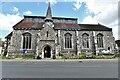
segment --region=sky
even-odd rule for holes
[[[1,37],[3,41],[5,39],[3,38],[13,30],[12,26],[13,26],[18,23],[18,22],[24,18],[24,15],[33,16],[45,16],[47,11],[48,3],[49,2],[51,3],[52,15],[54,17],[63,17],[78,18],[78,23],[85,24],[97,24],[99,23],[113,29],[113,35],[117,41],[118,39],[118,4],[119,0],[0,0],[0,33],[1,31],[0,39]]]

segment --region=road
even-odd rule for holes
[[[68,61],[60,60],[62,61],[56,60],[58,61],[41,60],[43,61],[37,60],[15,60],[10,61],[6,60],[7,61],[2,61],[2,77],[5,78],[117,78],[118,76],[118,60],[75,60]]]

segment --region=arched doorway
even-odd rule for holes
[[[51,56],[51,50],[50,46],[47,45],[44,49],[44,58],[50,58]]]

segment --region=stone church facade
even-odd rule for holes
[[[77,18],[68,18],[56,17],[52,17],[52,14],[50,4],[48,6],[47,12],[45,17],[43,16],[24,16],[24,19],[19,22],[15,25],[13,26],[13,30],[6,38],[8,41],[9,39],[8,51],[8,55],[11,55],[11,53],[18,54],[22,54],[22,51],[25,50],[27,51],[27,54],[32,54],[35,56],[39,56],[42,58],[52,58],[54,54],[56,56],[67,54],[68,55],[78,55],[82,53],[99,53],[103,51],[104,50],[108,50],[111,52],[109,53],[114,53],[115,47],[115,41],[113,36],[112,29],[100,24],[78,24],[77,22]]]

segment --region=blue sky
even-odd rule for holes
[[[63,17],[67,17],[78,18],[78,23],[91,24],[95,24],[100,23],[107,26],[111,28],[113,28],[113,34],[116,40],[117,39],[118,39],[118,20],[118,0],[105,0],[107,1],[102,0],[96,1],[98,0],[72,0],[74,1],[63,0],[60,2],[56,0],[47,0],[47,2],[43,0],[42,2],[38,1],[32,2],[28,1],[24,2],[4,2],[4,1],[0,4],[1,8],[0,19],[0,32],[2,32],[2,35],[0,35],[4,41],[4,37],[9,33],[12,31],[12,26],[14,25],[22,19],[23,19],[23,15],[30,15],[34,16],[35,15],[40,16],[44,16],[46,15],[46,11],[48,6],[48,2],[52,3],[51,4],[52,12],[52,16]],[[113,8],[112,9],[112,10],[109,9]]]
[[[19,10],[19,12],[20,16],[27,15],[35,15],[42,16],[40,15],[44,16],[46,15],[46,11],[48,6],[48,3],[44,2],[5,2],[7,3],[3,3],[2,9],[2,13],[5,14],[15,14],[13,11],[14,7],[18,8]],[[73,2],[59,2],[55,4],[53,4],[51,5],[52,11],[52,15],[54,16],[73,17],[79,18],[80,22],[86,15],[86,10],[85,3],[82,3],[82,4],[81,8],[75,11],[73,7],[74,7]],[[23,13],[27,11],[31,11],[33,13],[31,14],[25,14]]]

